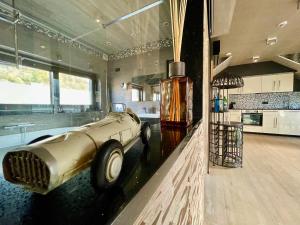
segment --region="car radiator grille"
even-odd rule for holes
[[[4,161],[5,168],[11,180],[17,183],[26,185],[31,187],[42,188],[47,188],[49,183],[50,174],[47,166],[42,160],[32,153],[27,151],[20,151],[11,153],[5,157],[5,163]]]

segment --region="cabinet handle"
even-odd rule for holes
[[[273,86],[272,90],[275,91],[275,87],[276,83],[277,82],[273,81]]]
[[[275,119],[277,118],[274,118],[273,121],[273,128],[275,128]]]
[[[280,90],[281,83],[280,79],[278,82],[278,90]]]
[[[275,119],[275,124],[276,124],[275,128],[277,128],[278,121],[277,120],[277,116]]]

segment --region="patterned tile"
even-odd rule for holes
[[[231,95],[229,96],[230,102],[235,102],[234,108],[239,109],[288,109],[286,108],[293,109],[300,109],[300,92],[284,92],[280,93],[265,93],[253,94]]]

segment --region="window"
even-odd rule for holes
[[[46,71],[38,69],[22,66],[18,69],[14,66],[6,64],[0,64],[0,104],[51,104],[50,95],[50,82],[49,71]]]
[[[153,101],[160,101],[160,92],[154,92],[153,95]]]
[[[136,86],[132,86],[132,101],[142,101],[143,97],[143,89],[140,87]]]
[[[85,78],[67,74],[61,73],[59,75],[60,97],[60,104],[63,105],[91,105],[92,103],[92,80],[88,78]]]

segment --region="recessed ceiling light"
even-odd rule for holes
[[[57,56],[57,60],[58,62],[62,62],[63,61],[61,55],[58,54]]]
[[[97,23],[100,23],[100,19],[98,17],[96,20]]]
[[[40,45],[40,48],[45,49],[47,47],[44,45]]]
[[[266,43],[268,45],[275,45],[277,42],[277,37],[270,37],[272,38],[267,38]]]
[[[284,21],[280,23],[279,22],[278,27],[282,28],[286,26],[288,23],[288,21]]]
[[[253,62],[257,62],[260,58],[260,56],[254,56],[252,57],[253,61]]]
[[[167,22],[164,22],[162,23],[163,27],[168,27],[170,25],[169,22],[165,21]]]
[[[111,46],[111,42],[109,41],[105,41],[105,45],[107,46]]]
[[[232,55],[232,54],[233,53],[229,52],[225,54],[227,57],[228,55],[228,57]]]

